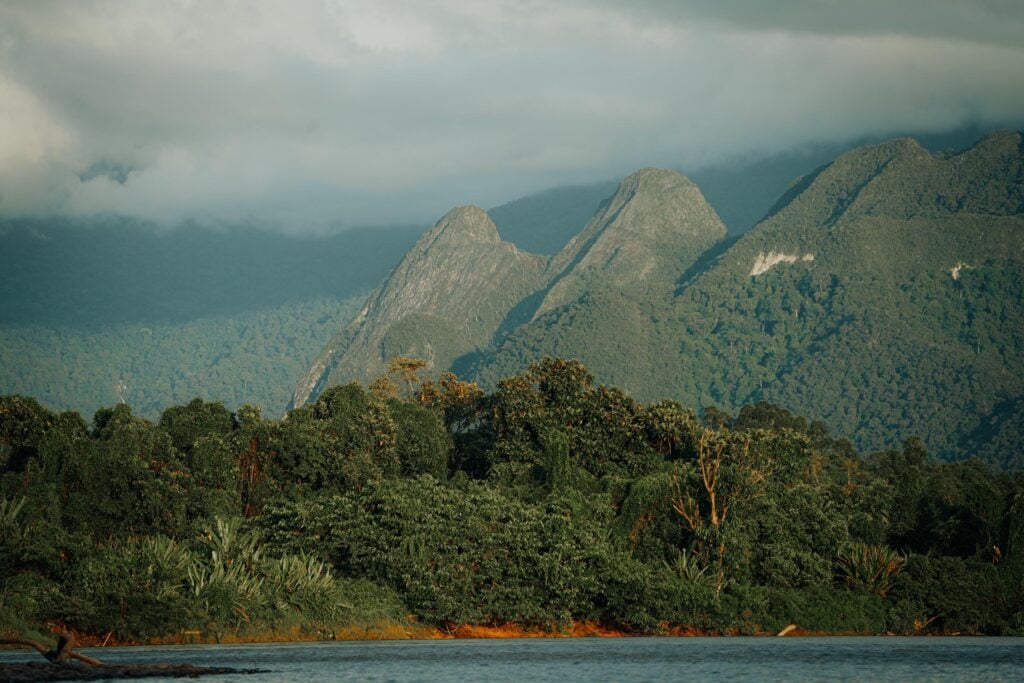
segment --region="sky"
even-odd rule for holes
[[[295,232],[350,225],[432,222],[455,204],[492,206],[549,186],[618,178],[646,165],[693,169],[798,147],[900,131],[938,132],[966,124],[996,127],[1024,120],[1024,3],[1019,0],[823,0],[533,1],[133,0],[0,0],[0,216],[121,214],[169,224],[190,220],[258,224]]]

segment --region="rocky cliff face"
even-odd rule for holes
[[[695,184],[675,171],[647,168],[630,175],[620,185],[617,191],[580,234],[573,238],[552,260],[549,270],[553,283],[534,315],[534,319],[576,300],[583,294],[597,287],[645,295],[671,291],[677,279],[711,246],[725,237],[725,226]]]
[[[543,284],[547,258],[519,251],[515,246],[500,239],[496,228],[485,212],[475,206],[456,207],[430,228],[379,288],[371,296],[354,320],[327,346],[294,390],[293,406],[298,407],[314,397],[325,386],[353,380],[368,381],[383,373],[387,360],[396,355],[409,355],[426,358],[435,368],[446,369],[459,356],[487,344],[511,308]]]

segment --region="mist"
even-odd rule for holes
[[[7,3],[0,10],[0,216],[121,214],[166,224],[190,220],[258,224],[296,233],[332,226],[431,222],[454,204],[491,206],[549,186],[606,180],[652,164],[695,170],[791,149],[904,131],[939,132],[966,125],[988,128],[1024,121],[1024,6],[1009,2],[831,3],[789,0],[766,12],[759,2],[424,2],[153,2]]]

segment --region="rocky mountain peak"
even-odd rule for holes
[[[554,283],[537,311],[538,316],[556,307],[570,302],[593,282],[623,290],[672,289],[675,281],[708,247],[726,236],[725,226],[694,183],[676,171],[645,167],[623,180],[615,194],[601,209],[582,232],[570,241],[562,251],[553,258],[549,269]]]
[[[420,356],[439,367],[447,367],[459,356],[487,344],[510,309],[542,285],[547,258],[518,250],[513,244],[501,240],[495,224],[483,210],[474,206],[460,206],[449,211],[422,236],[343,332],[328,345],[296,387],[292,405],[302,406],[324,387],[357,379],[366,383],[382,373],[392,355]]]
[[[691,186],[696,188],[695,184],[687,178],[674,170],[652,167],[648,167],[639,170],[628,176],[620,183],[619,192],[656,191],[665,191],[680,186]]]
[[[445,239],[470,240],[482,242],[497,242],[501,241],[497,228],[487,213],[477,206],[467,205],[453,208],[444,215],[428,233],[426,237],[432,236],[436,239]]]

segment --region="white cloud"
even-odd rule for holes
[[[752,151],[770,152],[803,142],[835,140],[900,129],[937,130],[961,124],[1024,120],[1024,46],[1014,30],[1022,21],[1015,4],[914,1],[863,5],[787,0],[772,14],[755,2],[622,3],[586,2],[242,2],[13,2],[0,8],[0,214],[124,212],[171,222],[188,217],[234,220],[252,217],[293,227],[328,222],[428,221],[456,202],[497,203],[546,184],[618,176],[647,164],[692,166]],[[134,169],[125,182],[82,174],[101,161]]]

